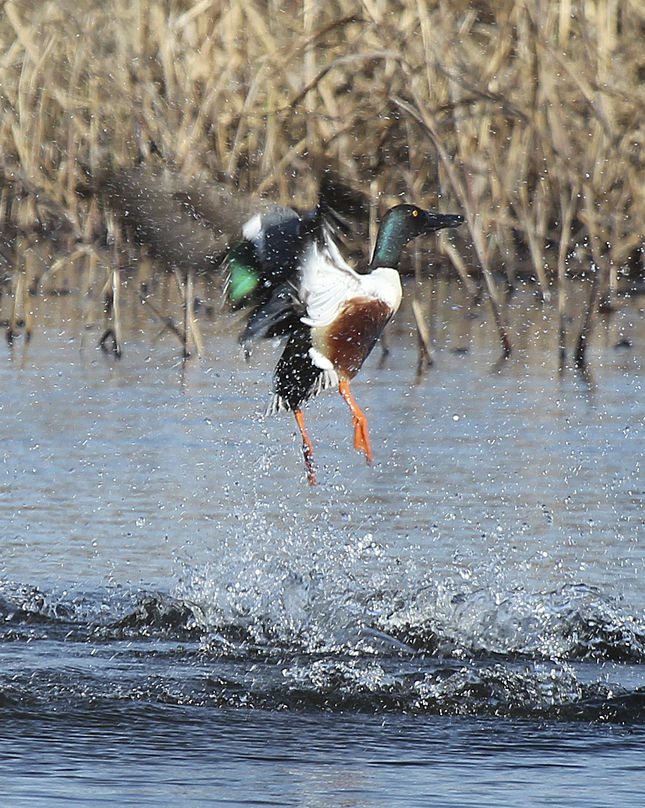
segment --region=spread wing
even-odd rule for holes
[[[327,225],[323,224],[320,231],[320,238],[314,238],[307,245],[303,253],[300,270],[300,299],[307,313],[301,318],[304,324],[313,327],[327,326],[332,323],[348,300],[361,292],[363,278],[350,267],[342,257],[330,233]]]

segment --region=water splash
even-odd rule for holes
[[[501,590],[476,589],[472,590],[442,586],[435,583],[413,592],[408,602],[381,626],[417,648],[435,649],[454,656],[495,654],[500,656],[575,660],[600,659],[640,662],[645,659],[645,621],[629,612],[619,599],[604,594],[597,588],[582,584],[565,584],[556,590],[529,592],[523,589]]]
[[[642,662],[645,658],[645,620],[631,612],[621,600],[583,583],[567,583],[554,590],[532,592],[520,587],[504,588],[503,581],[487,573],[467,581],[448,577],[440,581],[392,556],[368,535],[358,543],[346,546],[323,541],[317,545],[326,549],[321,552],[290,553],[280,557],[247,549],[240,555],[226,554],[218,561],[196,568],[184,564],[174,596],[190,604],[199,626],[207,633],[231,636],[265,647],[273,645],[311,653],[349,651],[356,653],[394,654],[422,652],[457,659],[490,655],[541,660],[604,660]]]
[[[568,584],[551,591],[506,590],[497,576],[488,588],[482,584],[487,575],[438,579],[392,555],[368,534],[351,542],[316,541],[316,547],[291,545],[282,552],[258,552],[256,542],[239,552],[224,546],[217,561],[199,565],[183,564],[173,593],[112,589],[93,592],[51,592],[11,582],[0,582],[0,699],[11,711],[88,709],[99,704],[139,703],[291,709],[357,710],[619,721],[645,721],[645,622],[618,599],[586,584]]]

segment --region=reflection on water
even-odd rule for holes
[[[555,314],[534,304],[529,290],[510,301],[516,352],[503,366],[488,312],[466,307],[457,287],[438,280],[426,292],[437,349],[435,365],[417,382],[415,336],[406,309],[391,327],[386,362],[375,352],[353,386],[370,419],[375,461],[369,468],[352,448],[350,418],[340,397],[329,392],[308,406],[308,424],[320,465],[319,487],[307,487],[295,422],[288,415],[263,419],[275,353],[266,345],[245,364],[237,345],[235,319],[215,313],[201,318],[206,354],[182,367],[178,340],[124,290],[124,356],[119,361],[95,348],[102,329],[85,327],[70,297],[54,302],[34,299],[36,332],[29,345],[18,339],[0,362],[2,441],[0,473],[0,691],[5,718],[25,740],[22,753],[0,743],[0,755],[14,766],[8,804],[61,805],[70,776],[79,778],[86,801],[101,798],[102,804],[158,804],[160,792],[182,804],[257,804],[248,797],[247,778],[276,805],[463,805],[462,796],[451,790],[456,770],[476,805],[498,804],[499,783],[522,783],[522,805],[543,805],[531,785],[545,743],[553,751],[550,794],[563,783],[561,767],[579,766],[576,797],[558,804],[601,805],[577,788],[596,769],[617,778],[616,755],[637,757],[619,730],[594,730],[592,746],[580,721],[627,723],[638,736],[643,723],[643,660],[645,653],[643,469],[645,317],[634,300],[598,326],[590,352],[592,383],[559,371]],[[514,718],[559,721],[558,729],[511,723]],[[37,741],[43,721],[51,722],[47,755]],[[101,765],[80,738],[95,737]],[[120,785],[105,791],[120,761]],[[472,767],[473,749],[481,749],[483,767]],[[501,786],[509,805],[517,802],[511,786]],[[621,804],[639,804],[626,786]],[[401,791],[399,766],[406,764],[406,787]],[[141,789],[142,775],[158,784]],[[373,717],[352,724],[361,711]]]
[[[617,805],[639,808],[645,783],[644,767],[635,765],[642,753],[643,733],[611,727],[560,726],[484,719],[472,723],[457,719],[394,717],[303,715],[254,711],[195,712],[191,718],[183,709],[169,708],[145,715],[142,711],[125,727],[85,718],[72,732],[68,722],[45,722],[46,737],[21,723],[11,726],[22,738],[9,757],[3,754],[3,781],[0,793],[10,793],[10,806],[65,805],[72,795],[82,794],[81,804],[97,804],[117,808],[125,805],[224,806],[301,806],[319,808],[330,805],[407,808],[411,806],[515,805],[542,808],[547,793],[549,805],[606,808]]]

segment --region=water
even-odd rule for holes
[[[159,334],[134,305],[125,311],[126,346],[120,362],[95,349],[99,332],[84,330],[70,305],[35,300],[37,329],[32,343],[6,348],[0,366],[2,441],[0,472],[0,700],[3,730],[0,740],[0,804],[10,806],[114,805],[445,806],[479,805],[641,806],[645,780],[642,758],[645,724],[645,626],[643,472],[645,318],[636,300],[598,326],[591,354],[592,379],[558,373],[553,314],[531,305],[528,291],[512,303],[516,355],[498,369],[495,335],[485,311],[467,317],[454,287],[437,290],[437,363],[415,384],[416,349],[406,311],[390,333],[391,354],[381,369],[377,353],[354,383],[354,393],[369,415],[375,462],[368,468],[351,446],[351,419],[340,397],[328,392],[306,409],[307,421],[319,464],[319,487],[307,487],[295,423],[288,415],[263,420],[274,356],[268,346],[244,363],[235,342],[236,324],[227,318],[203,319],[207,355],[182,369],[171,333]]]

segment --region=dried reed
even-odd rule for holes
[[[96,181],[106,167],[158,164],[186,184],[212,179],[238,190],[306,206],[314,201],[318,169],[331,163],[343,177],[365,190],[379,209],[405,198],[439,210],[467,210],[470,230],[455,235],[443,257],[471,287],[482,276],[505,347],[511,349],[494,273],[502,271],[512,284],[520,272],[532,274],[544,299],[555,281],[560,286],[560,321],[564,324],[564,275],[588,271],[593,260],[597,279],[592,302],[609,298],[624,281],[642,278],[641,222],[645,219],[644,142],[645,6],[616,0],[391,0],[278,2],[274,0],[7,0],[0,11],[0,188],[1,258],[23,250],[17,237],[54,239],[58,250],[104,240],[108,224],[96,197]],[[22,265],[5,273],[17,300],[28,280]]]

